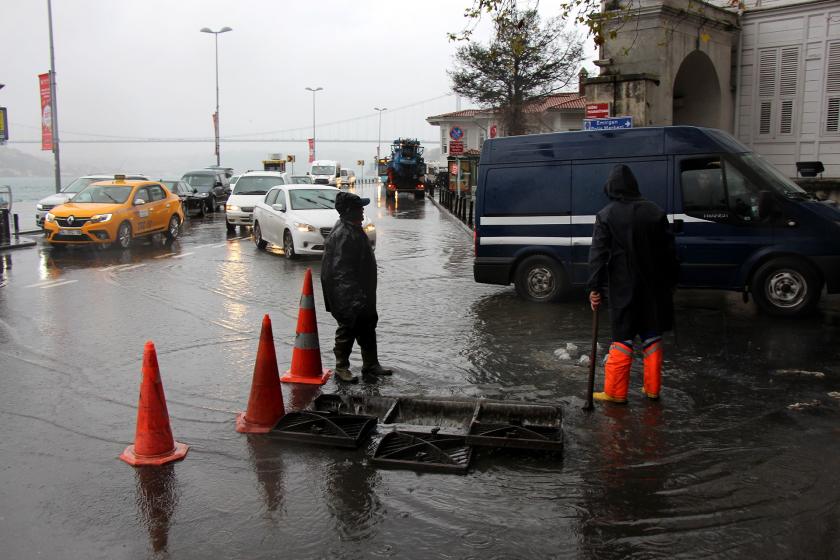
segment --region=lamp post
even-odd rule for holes
[[[306,87],[305,90],[312,92],[312,116],[313,122],[312,129],[313,127],[312,138],[313,143],[312,148],[312,156],[313,160],[317,159],[316,157],[315,134],[315,122],[316,124],[315,115],[315,93],[324,89],[321,87],[312,88],[310,87]]]
[[[378,111],[379,115],[378,137],[377,148],[377,165],[380,158],[381,134],[381,119],[382,113],[388,109],[383,107],[384,108],[375,107],[374,110]]]
[[[214,123],[216,148],[217,166],[220,166],[219,121],[219,77],[218,54],[218,35],[227,32],[232,31],[232,28],[226,26],[217,31],[214,31],[206,27],[200,29],[200,32],[213,34],[215,41],[215,68],[216,90],[216,107]]]
[[[51,0],[47,1],[48,14],[49,36],[50,62],[50,126],[52,138],[52,149],[54,156],[54,170],[55,190],[57,194],[61,190],[60,155],[57,110],[57,104],[56,93],[57,95],[53,33],[53,28],[51,4]]]

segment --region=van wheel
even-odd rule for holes
[[[764,312],[770,315],[788,317],[803,315],[813,311],[820,299],[822,288],[822,282],[818,274],[811,265],[804,261],[794,258],[777,258],[764,263],[754,274],[750,288],[757,305]]]
[[[117,234],[117,241],[119,248],[123,249],[127,249],[130,247],[132,240],[132,230],[130,224],[127,222],[123,222],[119,227]]]
[[[518,294],[526,300],[536,302],[549,302],[557,300],[566,289],[566,279],[561,267],[557,261],[549,257],[541,255],[534,255],[523,260],[516,269],[515,278],[515,286]]]

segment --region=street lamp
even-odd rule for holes
[[[200,32],[213,34],[215,41],[215,59],[216,81],[216,107],[214,127],[215,131],[217,166],[220,166],[219,126],[219,93],[218,46],[218,35],[227,32],[232,31],[232,28],[226,26],[217,31],[214,31],[206,27],[200,29]]]
[[[381,133],[381,119],[382,113],[388,109],[383,107],[384,108],[375,107],[374,110],[378,111],[379,115],[378,139],[377,148],[377,164],[380,157]]]
[[[312,88],[307,86],[305,89],[312,92],[312,116],[313,120],[312,145],[312,157],[314,161],[316,159],[315,154],[316,153],[315,142],[315,93],[324,89],[321,87]]]

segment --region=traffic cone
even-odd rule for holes
[[[328,369],[322,368],[312,284],[311,269],[307,268],[304,280],[300,302],[295,342],[290,370],[281,378],[281,382],[292,383],[302,383],[318,385],[324,385],[333,372]]]
[[[157,466],[183,459],[187,453],[190,446],[173,440],[163,387],[161,381],[154,343],[149,341],[145,343],[138,412],[134,444],[128,446],[119,458],[132,466]]]
[[[254,370],[251,390],[246,412],[237,415],[236,422],[236,431],[242,433],[268,433],[285,414],[282,391],[279,381],[279,374],[270,317],[266,314],[263,319],[257,355]]]

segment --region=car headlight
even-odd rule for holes
[[[367,233],[370,233],[375,231],[375,225],[372,223],[370,223],[364,227],[364,231]]]
[[[209,193],[203,192],[199,193],[197,193],[197,196],[203,198],[208,197],[209,195]]]
[[[89,223],[101,223],[110,221],[113,215],[109,213],[107,214],[99,214],[95,215],[90,218]]]
[[[239,212],[242,210],[239,206],[231,204],[227,204],[226,203],[225,208],[227,212]]]
[[[48,222],[52,223],[55,222],[55,216],[51,213],[48,212],[45,216],[45,221]]]
[[[42,211],[44,210],[44,205],[40,204],[36,204],[36,209]]]
[[[315,232],[316,228],[313,226],[309,224],[298,222],[294,222],[294,226],[299,230],[297,231],[306,232]]]

